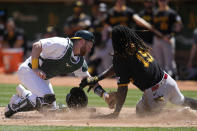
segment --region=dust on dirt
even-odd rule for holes
[[[0,125],[33,125],[66,126],[88,126],[121,127],[196,127],[197,125],[197,112],[188,108],[180,108],[166,109],[161,113],[159,115],[155,115],[143,117],[140,117],[136,116],[135,109],[133,108],[125,108],[121,111],[120,116],[116,119],[107,119],[101,118],[96,116],[104,115],[113,112],[113,110],[103,107],[95,107],[96,110],[87,110],[73,111],[69,110],[62,112],[51,112],[47,114],[46,113],[42,114],[37,111],[25,112],[21,112],[14,115],[10,118],[5,118],[4,115],[4,108],[0,108],[1,115],[0,120]]]

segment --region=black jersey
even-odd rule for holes
[[[100,46],[100,45],[102,42],[102,34],[101,33],[104,27],[103,19],[101,17],[100,19],[93,17],[91,17],[91,25],[90,30],[93,30],[95,38],[95,44],[94,42],[95,46]]]
[[[143,40],[149,44],[152,44],[154,34],[152,33],[154,32],[148,31],[143,31],[145,32],[141,31],[137,31],[139,32],[136,32]],[[153,22],[153,12],[148,12],[145,10],[143,10],[139,12],[139,16],[148,22],[152,24]],[[138,26],[137,29],[138,30],[146,30],[146,28]]]
[[[24,40],[25,41],[24,35],[24,31],[21,29],[16,28],[14,31],[14,35],[13,36],[9,36],[8,33],[7,29],[4,33],[4,36],[3,37],[4,41],[7,41],[9,45],[10,48],[13,48],[16,41],[19,40]],[[24,44],[21,46],[26,46]]]
[[[83,13],[81,13],[80,16],[76,17],[74,15],[70,16],[67,18],[65,23],[64,24],[65,27],[72,28],[77,27],[83,25],[84,30],[85,29],[89,27],[88,26],[91,24],[90,17],[89,16]],[[71,37],[75,34],[69,34],[69,37]]]
[[[170,9],[169,9],[165,11],[161,11],[157,10],[154,12],[154,16],[153,21],[155,28],[157,29],[164,34],[169,34],[174,33],[173,29],[173,25],[177,22],[181,22],[181,18],[174,10]]]
[[[113,8],[110,9],[107,14],[106,23],[112,26],[112,27],[118,25],[125,25],[131,27],[134,22],[132,18],[134,14],[134,10],[131,10],[133,9],[127,7],[124,11],[118,12]]]
[[[147,52],[138,51],[136,54],[127,58],[123,58],[119,56],[114,56],[113,58],[113,62],[114,70],[116,74],[117,77],[119,78],[118,85],[123,84],[127,84],[130,82],[131,82],[135,85],[141,90],[143,91],[153,86],[163,79],[164,72],[159,66],[151,55]]]

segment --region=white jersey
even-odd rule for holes
[[[70,43],[70,39],[68,38],[55,37],[51,37],[51,38],[42,39],[39,41],[42,45],[42,51],[40,55],[42,58],[47,59],[58,59],[62,58],[65,53],[67,50],[69,45],[67,44]]]
[[[40,55],[43,59],[49,59],[56,60],[60,59],[66,54],[69,47],[70,45],[68,44],[72,42],[71,41],[69,38],[57,37],[53,37],[49,38],[42,39],[38,42],[40,42],[42,46],[42,51]],[[75,76],[80,77],[85,77],[90,76],[89,72],[87,71],[84,72],[82,69],[82,67],[80,67],[80,68],[76,70],[73,72]],[[77,61],[78,59],[79,61],[79,56],[74,56],[74,54],[72,50],[71,57],[72,59]],[[39,60],[39,66],[42,66],[42,60]],[[30,62],[31,64],[31,57],[27,60],[29,64]]]

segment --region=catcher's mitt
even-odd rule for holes
[[[117,102],[117,92],[110,92],[110,94],[109,92],[105,98],[105,102],[109,105],[107,106],[111,109],[114,109]]]
[[[83,90],[84,89],[82,89],[78,87],[74,87],[69,91],[71,92],[67,94],[66,99],[67,106],[70,108],[78,109],[81,108],[86,107],[88,103],[88,98]]]

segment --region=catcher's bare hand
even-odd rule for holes
[[[105,99],[105,102],[109,105],[107,106],[111,109],[114,109],[117,102],[117,92],[111,92],[107,94],[104,99]]]
[[[84,87],[90,85],[95,85],[98,81],[98,77],[96,76],[94,77],[87,77],[82,79],[80,85],[79,83],[80,87]]]
[[[46,76],[44,72],[38,69],[33,69],[34,73],[40,77],[42,79],[46,79]]]

